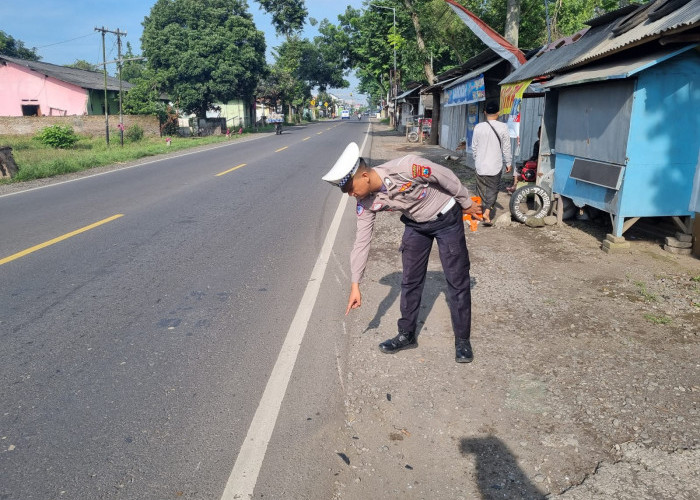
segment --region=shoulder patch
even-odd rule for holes
[[[425,197],[427,194],[427,188],[424,188],[420,194],[418,198],[421,199],[425,198]]]
[[[420,177],[424,177],[426,178],[431,176],[431,171],[430,167],[425,166],[416,164],[412,164],[412,177],[415,178]]]
[[[358,203],[356,210],[357,216],[361,216],[365,209],[364,208],[361,204]]]
[[[371,207],[371,210],[374,211],[379,211],[383,206],[383,204],[379,202],[375,202]]]
[[[393,182],[389,177],[385,177],[383,181],[385,186],[388,188],[389,188],[393,187],[394,183]]]

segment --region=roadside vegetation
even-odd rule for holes
[[[229,139],[224,135],[215,135],[204,137],[170,137],[169,147],[165,137],[152,137],[142,136],[136,140],[138,133],[125,134],[124,147],[120,146],[119,135],[116,131],[110,134],[111,145],[107,145],[104,137],[75,136],[77,140],[69,147],[55,147],[41,140],[48,134],[41,132],[35,136],[20,136],[0,135],[0,144],[12,147],[13,157],[19,169],[17,175],[12,179],[0,179],[0,183],[19,182],[49,177],[117,163],[123,163],[154,155],[173,152],[199,146],[230,141],[256,133],[273,131],[274,127],[269,125],[258,129],[244,130],[242,134],[232,133]]]

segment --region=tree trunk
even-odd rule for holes
[[[416,33],[417,44],[423,60],[424,72],[429,84],[433,84],[436,80],[429,57],[427,57],[424,40],[418,15],[416,12],[411,0],[404,0],[406,7],[410,13]]]
[[[518,47],[520,12],[520,0],[507,0],[507,8],[505,30],[505,39],[516,47]]]

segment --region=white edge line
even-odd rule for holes
[[[340,224],[349,196],[344,194],[341,199],[297,310],[291,324],[261,399],[224,490],[221,500],[228,500],[252,498],[257,480],[276,422],[280,409],[313,308],[315,304]],[[368,136],[366,133],[360,152],[364,150]]]

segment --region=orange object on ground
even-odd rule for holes
[[[468,215],[470,214],[463,214],[463,221],[471,221],[475,222],[483,219],[481,214]],[[480,205],[482,204],[482,199],[478,196],[472,196],[471,199],[473,203]],[[474,224],[471,230],[476,232],[476,224]]]

